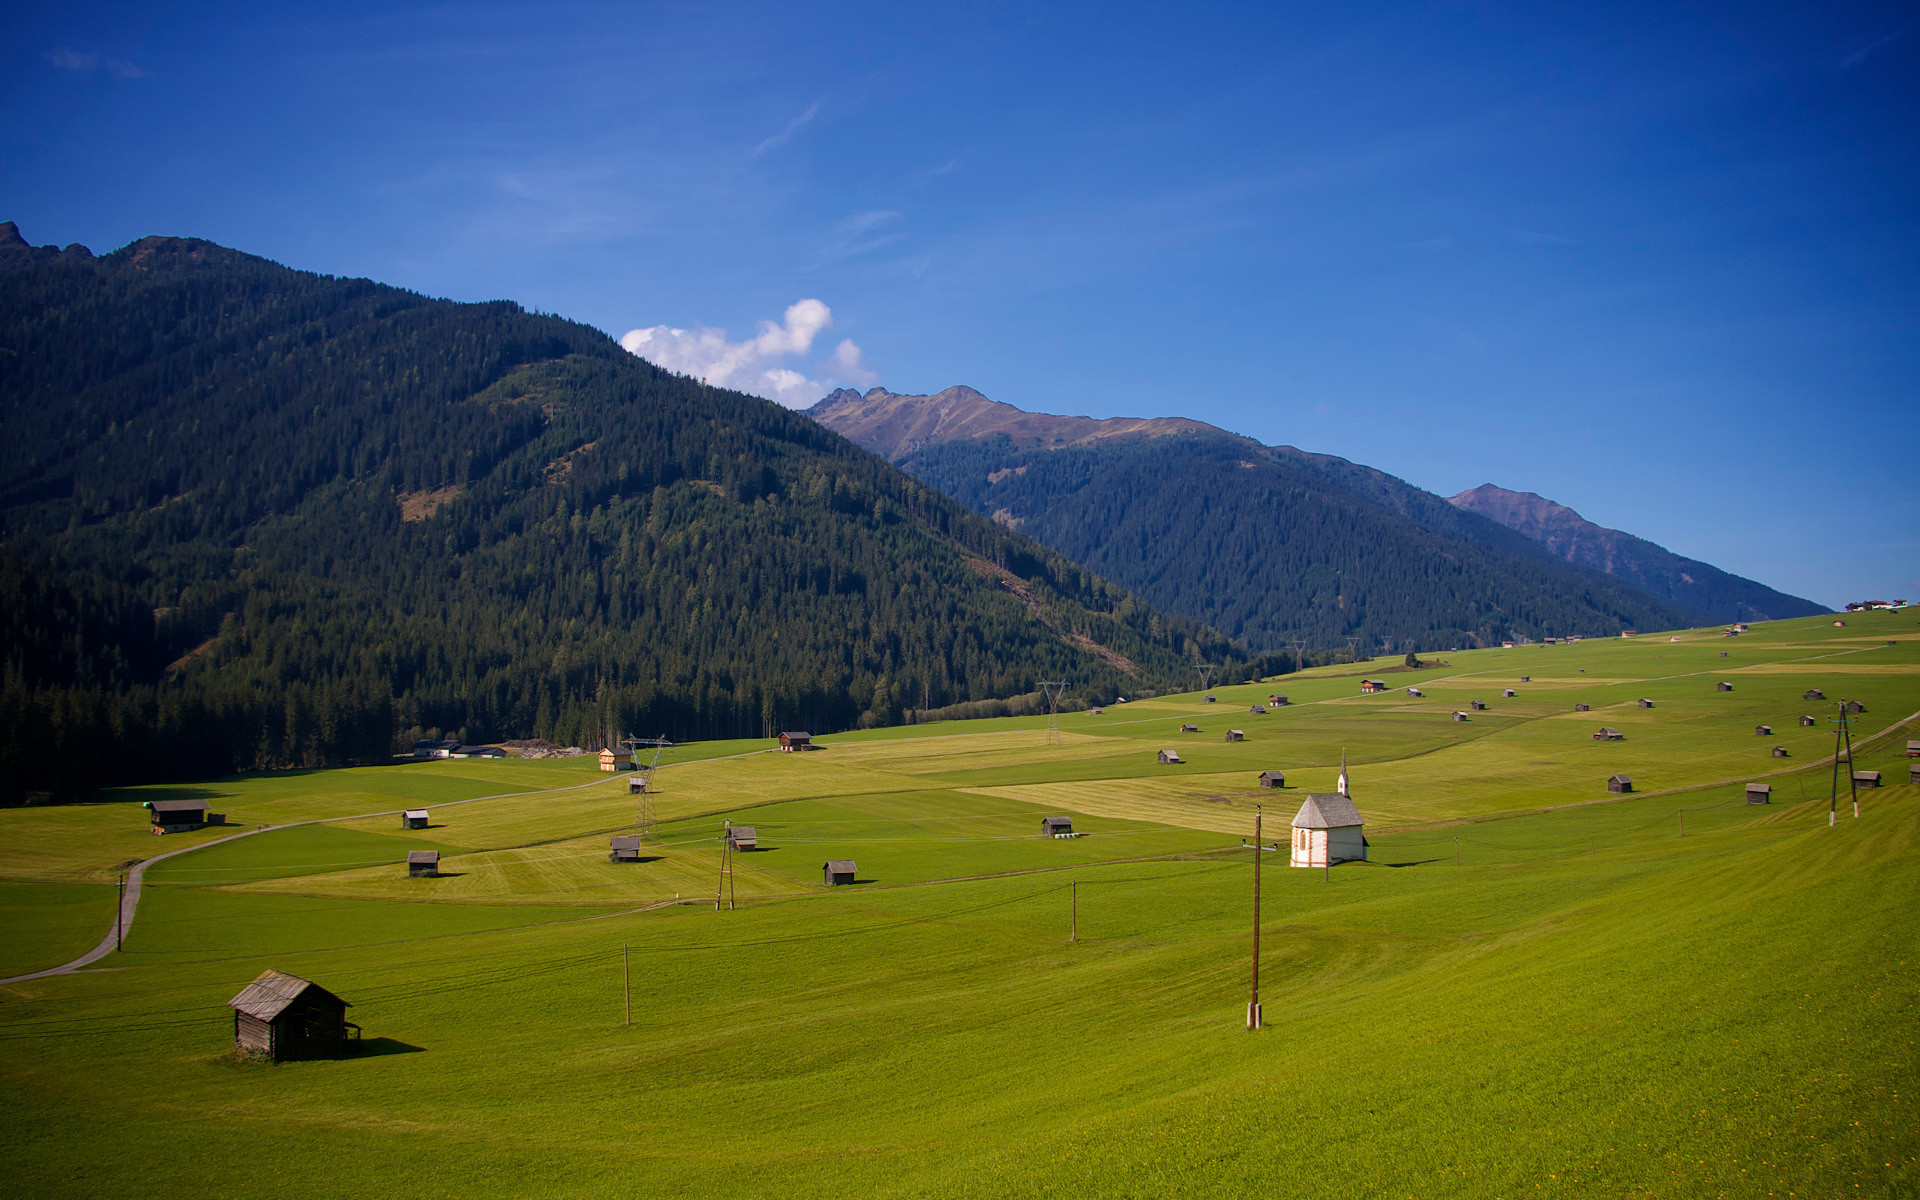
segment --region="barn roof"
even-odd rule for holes
[[[810,739],[811,734],[804,731],[783,731],[779,736],[783,738],[794,739]]]
[[[1051,816],[1043,818],[1043,828],[1056,828],[1060,827],[1071,828],[1072,823],[1071,818],[1062,816]]]
[[[637,850],[641,848],[641,838],[637,836],[616,836],[611,838],[610,849],[617,851],[622,850]]]
[[[857,868],[854,860],[829,860],[823,864],[823,869],[836,874],[844,873],[857,874]]]
[[[437,864],[440,859],[440,852],[436,850],[418,850],[408,852],[407,860],[409,864]]]
[[[153,812],[172,812],[205,811],[209,806],[208,802],[201,800],[163,800],[151,802],[150,807]]]
[[[1295,828],[1324,829],[1363,825],[1363,818],[1350,798],[1337,793],[1310,793],[1292,823]]]
[[[1748,783],[1744,790],[1749,793],[1770,793],[1772,789],[1772,785],[1759,783]]]
[[[429,817],[429,810],[423,808],[421,809],[409,809],[404,811],[404,817],[411,819],[416,818],[425,819]]]
[[[1283,772],[1279,770],[1266,770],[1261,773],[1260,778],[1284,778]]]
[[[1608,782],[1612,782],[1631,783],[1631,776],[1624,774],[1616,774],[1609,777]]]
[[[310,990],[335,1000],[340,998],[318,985],[304,979],[272,969],[267,969],[229,1002],[229,1006],[259,1020],[270,1021]],[[351,1008],[351,1003],[340,1001],[344,1005]]]
[[[737,839],[757,840],[757,833],[755,827],[750,825],[740,825],[738,826],[728,826],[728,832],[730,837]]]

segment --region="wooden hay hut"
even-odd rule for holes
[[[1071,837],[1073,833],[1072,820],[1063,816],[1043,817],[1042,826],[1043,837]]]
[[[732,850],[737,851],[757,851],[757,832],[754,826],[747,825],[728,826],[726,836]]]
[[[1162,765],[1171,764],[1178,764],[1182,762],[1179,753],[1175,750],[1169,748],[1160,750],[1157,755],[1157,762]]]
[[[1276,707],[1281,706],[1287,706],[1290,702],[1288,695],[1273,694],[1269,698],[1269,704]]]
[[[1577,702],[1574,710],[1577,712],[1585,712],[1590,711],[1590,705],[1585,702]]]
[[[604,772],[615,772],[629,770],[632,766],[632,756],[630,751],[624,749],[606,748],[600,751],[598,757],[599,769]]]
[[[1529,676],[1521,676],[1519,682],[1531,682],[1531,677]]]
[[[1756,783],[1748,783],[1745,788],[1745,799],[1747,804],[1770,804],[1771,785]]]
[[[1503,698],[1514,698],[1517,694],[1515,690],[1510,688],[1507,688],[1502,691]]]
[[[351,1005],[321,986],[296,976],[268,968],[228,1003],[234,1011],[234,1037],[236,1052],[273,1061],[285,1061],[337,1057],[345,1051],[351,1029],[353,1041],[358,1039],[361,1028],[345,1019],[345,1010]]]
[[[1088,711],[1088,715],[1093,716],[1103,715],[1103,709],[1098,706],[1093,706]]]
[[[1456,722],[1465,722],[1469,720],[1467,712],[1460,710],[1455,710],[1452,714],[1452,720]]]
[[[638,863],[642,841],[639,836],[616,836],[610,839],[609,861],[616,863]]]
[[[857,869],[855,860],[829,860],[823,864],[823,875],[825,884],[829,886],[852,884],[856,881]]]
[[[1607,741],[1617,741],[1624,740],[1624,734],[1615,727],[1603,727],[1592,735],[1594,740]]]
[[[410,809],[403,812],[402,829],[425,829],[429,827],[429,809]]]
[[[1843,706],[1844,711],[1849,714],[1861,714],[1866,712],[1864,704],[1858,701],[1846,701]]]
[[[409,852],[407,858],[408,873],[410,877],[433,877],[438,875],[440,852],[436,850],[420,850]]]
[[[1470,707],[1472,711],[1484,711],[1487,707],[1485,702],[1477,700],[1470,700]]]
[[[1243,730],[1235,729],[1231,729],[1226,732],[1225,741],[1230,742],[1240,742],[1244,740],[1245,735]]]
[[[150,811],[150,822],[156,833],[184,832],[201,828],[210,822],[209,805],[203,800],[162,800],[146,802]]]
[[[1616,774],[1608,778],[1607,789],[1610,793],[1631,793],[1633,789],[1633,783],[1629,775],[1622,774]]]
[[[1815,688],[1814,689],[1808,689],[1803,695],[1803,700],[1816,701],[1825,700],[1823,690]]]
[[[1816,718],[1810,715],[1802,715],[1799,719],[1799,725],[1802,727],[1815,727],[1818,723]]]
[[[1757,736],[1772,736],[1773,732],[1770,725],[1761,724],[1755,727],[1755,732]]]
[[[1197,724],[1185,723],[1180,726],[1180,732],[1187,733],[1191,732],[1195,733],[1199,732],[1199,728]]]
[[[1212,695],[1208,695],[1204,697],[1204,702],[1209,704],[1217,702],[1217,697]]]
[[[1920,783],[1920,763],[1914,763],[1909,765],[1909,783]]]
[[[1258,787],[1271,789],[1285,787],[1285,778],[1283,772],[1276,770],[1268,770],[1261,773],[1258,780]]]
[[[1909,739],[1906,744],[1906,756],[1909,758],[1920,758],[1920,740]]]
[[[1363,819],[1350,797],[1339,793],[1313,793],[1308,795],[1293,821],[1291,867],[1326,867],[1343,861],[1366,861],[1368,846],[1363,830]]]
[[[808,751],[812,749],[810,733],[802,731],[784,731],[779,734],[779,749],[784,752]]]
[[[1651,699],[1645,698],[1641,698],[1636,701],[1637,707],[1644,709],[1650,709],[1654,708],[1654,703]]]
[[[1424,693],[1417,687],[1409,687],[1405,690],[1408,696],[1414,698],[1424,698]]]
[[[1771,750],[1772,757],[1782,758],[1789,757],[1789,751],[1783,746],[1775,745]]]
[[[1853,781],[1856,787],[1863,788],[1877,788],[1881,786],[1882,773],[1875,770],[1858,770],[1853,772]]]
[[[1718,681],[1715,685],[1716,692],[1732,692],[1733,686],[1730,682],[1724,681]]]
[[[1249,715],[1266,715],[1268,711],[1265,706],[1258,705],[1250,706]]]
[[[644,776],[637,776],[629,780],[629,796],[649,793],[649,780]]]

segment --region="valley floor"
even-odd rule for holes
[[[0,812],[1,973],[41,970],[87,949],[110,923],[118,867],[222,832],[152,838],[139,801],[193,792],[243,826],[312,822],[215,845],[154,866],[126,946],[86,971],[0,986],[0,1075],[14,1104],[1,1133],[11,1194],[43,1196],[845,1196],[1903,1196],[1920,1192],[1920,798],[1904,750],[1920,719],[1920,637],[1910,613],[1885,613],[1648,638],[1460,653],[1422,672],[1365,664],[1062,716],[1057,741],[1042,718],[953,723],[828,737],[809,755],[744,742],[681,748],[656,775],[658,828],[638,865],[608,862],[608,838],[633,831],[638,802],[581,760],[421,763],[128,790],[91,805]],[[348,999],[366,1040],[350,1058],[268,1066],[233,1059],[230,997],[267,966],[311,978]],[[1253,923],[1253,820],[1279,846],[1306,792],[1331,790],[1344,752],[1371,859],[1321,873],[1263,862],[1259,976],[1267,1029],[1245,1032]],[[1887,783],[1827,819],[1836,700],[1859,699],[1853,764]],[[729,907],[715,908],[725,823],[754,825],[761,849],[733,856]],[[407,850],[440,849],[442,877],[407,878]],[[822,861],[856,860],[856,884],[827,888]],[[1046,815],[1071,816],[1077,839],[1039,837]],[[429,806],[430,827],[405,831],[393,809]],[[1748,780],[1772,783],[1771,804],[1747,804]],[[1393,691],[1362,696],[1361,677],[1391,680]],[[1261,770],[1285,771],[1285,789],[1259,788]]]

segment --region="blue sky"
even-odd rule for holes
[[[1485,482],[1543,493],[1598,521],[1825,603],[1920,594],[1920,13],[1911,4],[1483,6],[1069,5],[493,5],[26,5],[0,51],[0,212],[32,240],[110,249],[149,233],[202,236],[304,269],[363,276],[458,299],[508,298],[595,325],[657,354],[796,404],[842,382],[926,393],[959,382],[1031,410],[1197,417],[1264,440],[1349,456],[1446,495]]]

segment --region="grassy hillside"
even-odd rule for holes
[[[81,794],[103,783],[202,777],[243,767],[325,766],[378,760],[421,732],[478,740],[530,735],[592,746],[625,732],[685,738],[763,736],[773,727],[831,730],[898,721],[905,711],[1031,693],[1038,679],[1072,679],[1086,694],[1180,685],[1193,656],[1245,662],[1217,633],[1162,613],[1032,541],[986,521],[814,423],[761,399],[709,388],[645,364],[598,331],[506,303],[451,304],[369,282],[310,275],[193,239],[149,238],[98,259],[60,254],[0,263],[0,720],[0,787]]]
[[[1920,997],[1920,790],[1906,783],[1905,743],[1920,716],[1920,635],[1909,612],[1775,623],[1733,640],[1710,631],[1450,655],[1450,666],[1384,675],[1428,694],[1359,695],[1357,669],[1322,668],[1275,683],[1128,703],[1065,718],[1058,745],[1032,717],[845,733],[808,756],[716,744],[657,773],[661,840],[636,867],[605,862],[605,838],[635,819],[623,785],[537,763],[442,763],[196,783],[246,819],[379,811],[409,791],[435,808],[427,831],[376,816],[266,833],[172,860],[158,871],[125,950],[89,972],[0,987],[0,1077],[18,1101],[0,1140],[23,1195],[159,1195],[389,1195],[398,1179],[420,1196],[1069,1196],[1910,1195],[1920,1184],[1916,997]],[[59,888],[90,904],[150,788],[72,810],[85,824],[4,866],[8,926],[32,931],[40,965],[97,936],[53,901]],[[359,1057],[273,1067],[232,1062],[227,998],[267,965],[312,977],[349,999],[368,1039]],[[1305,790],[1328,788],[1345,748],[1373,859],[1320,873],[1264,864],[1261,977],[1268,1029],[1245,1033],[1254,804],[1277,840]],[[1833,708],[1800,700],[1808,686],[1860,701],[1857,761],[1891,780],[1829,829],[1825,797]],[[736,861],[736,909],[713,910],[723,821],[754,823],[766,849]],[[405,879],[404,848],[441,846],[447,878]],[[855,857],[861,883],[828,890],[816,872],[823,858]],[[1039,816],[1067,811],[1084,838],[1040,839]],[[1742,783],[1772,780],[1776,803],[1749,807]],[[1642,792],[1609,797],[1603,779],[1632,772]],[[0,812],[0,830],[17,836],[39,812]],[[1266,766],[1288,771],[1285,792],[1252,786]],[[1462,726],[1448,714],[1472,697],[1491,707]],[[1274,690],[1293,704],[1262,717],[1247,710]],[[1591,741],[1602,721],[1628,731],[1625,742]],[[1161,745],[1179,746],[1186,766],[1154,764]]]

